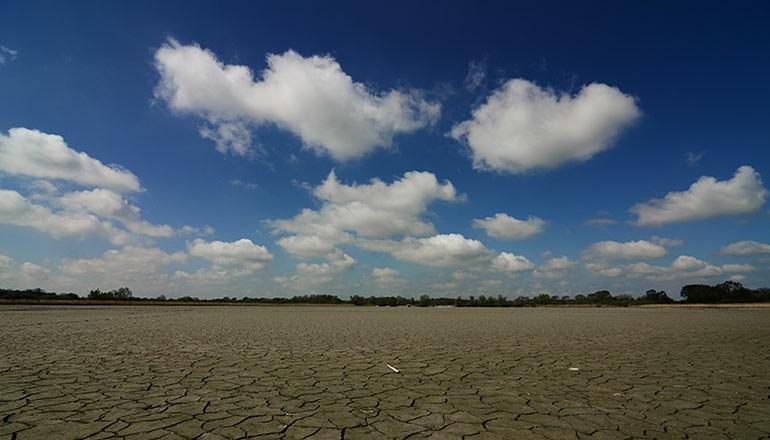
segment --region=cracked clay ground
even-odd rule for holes
[[[0,306],[0,439],[186,439],[287,438],[338,439],[421,438],[524,439],[719,438],[770,439],[770,309],[673,309],[565,308],[499,309],[306,307],[38,307]]]

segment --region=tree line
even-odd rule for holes
[[[574,297],[542,294],[531,297],[525,296],[510,298],[501,295],[495,296],[484,295],[464,297],[432,297],[425,295],[415,298],[399,296],[368,296],[354,295],[347,299],[341,299],[335,295],[305,295],[289,297],[250,297],[246,296],[239,298],[224,297],[212,299],[201,299],[189,296],[169,299],[162,295],[154,298],[134,297],[129,287],[122,287],[117,289],[106,291],[94,289],[84,298],[74,293],[56,293],[38,289],[17,290],[9,289],[0,289],[0,300],[54,300],[75,302],[84,300],[91,301],[121,301],[175,303],[245,303],[268,304],[351,304],[357,306],[413,306],[417,307],[440,306],[473,307],[525,307],[549,305],[594,305],[621,306],[677,303],[665,291],[649,290],[639,297],[628,295],[613,295],[605,289],[588,294],[579,294]],[[697,284],[685,285],[680,292],[680,303],[729,303],[770,302],[770,288],[750,289],[735,281],[727,281],[713,286]]]

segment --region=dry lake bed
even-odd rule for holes
[[[477,309],[432,308],[294,307],[83,307],[1,306],[0,311],[0,439],[185,439],[288,438],[339,439],[417,438],[524,439],[719,438],[770,439],[770,309],[594,308]]]

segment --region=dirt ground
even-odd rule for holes
[[[620,438],[770,439],[770,308],[556,308],[500,309],[324,307],[88,307],[0,306],[0,439],[146,439],[325,438],[613,439]]]

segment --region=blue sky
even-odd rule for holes
[[[363,5],[358,2],[311,3],[197,2],[0,2],[0,283],[5,286],[84,291],[128,285],[139,295],[284,296],[305,293],[432,295],[436,296],[574,294],[603,288],[637,295],[649,288],[664,288],[675,296],[683,283],[716,283],[732,277],[752,287],[770,285],[770,238],[766,183],[770,162],[769,7],[761,2],[619,5],[615,3],[518,5],[510,2]]]

